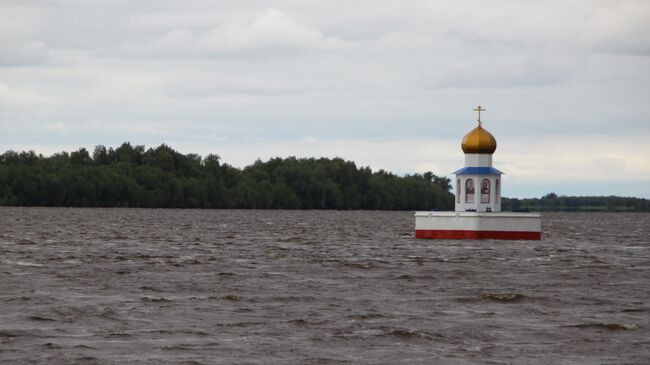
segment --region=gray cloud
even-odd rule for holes
[[[316,29],[305,26],[291,16],[272,8],[249,19],[242,17],[236,17],[213,28],[198,30],[190,28],[177,28],[166,32],[162,35],[145,43],[135,44],[129,43],[118,46],[118,52],[130,56],[163,57],[209,57],[232,56],[244,57],[289,56],[311,51],[324,51],[340,49],[345,47],[345,42],[335,36],[328,36]]]
[[[3,45],[0,49],[0,66],[16,67],[17,66],[31,66],[47,62],[49,58],[48,49],[44,43],[37,41],[31,41],[26,43],[20,44]]]
[[[293,151],[317,154],[340,148],[349,157],[404,173],[423,166],[447,166],[439,151],[413,160],[406,153],[383,154],[375,161],[361,150],[371,148],[407,148],[426,136],[451,147],[475,124],[472,109],[477,103],[487,106],[486,125],[505,146],[515,141],[525,146],[543,137],[548,145],[574,143],[582,137],[611,140],[613,150],[596,157],[572,148],[566,154],[599,170],[626,159],[640,166],[648,165],[648,151],[621,148],[632,138],[650,138],[648,97],[650,93],[649,52],[650,2],[633,0],[511,1],[486,2],[466,0],[415,1],[401,2],[378,0],[307,2],[300,0],[177,1],[163,0],[157,2],[61,0],[53,1],[5,0],[0,5],[0,150],[35,145],[47,152],[55,148],[116,144],[128,139],[134,143],[172,143],[186,150],[201,145],[200,152],[228,150],[233,161]],[[540,173],[527,179],[561,179],[563,175],[552,168],[553,162],[536,159]],[[527,157],[509,151],[515,173],[526,173],[516,167],[528,164]],[[451,158],[459,153],[453,150],[444,159]]]

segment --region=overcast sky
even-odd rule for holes
[[[0,150],[33,150],[44,155],[102,144],[115,147],[125,141],[150,147],[165,143],[184,153],[217,154],[227,163],[240,167],[272,157],[343,157],[359,164],[400,174],[429,171],[447,176],[464,164],[460,143],[463,135],[476,126],[475,105],[484,105],[483,125],[496,136],[498,143],[494,165],[504,172],[503,196],[539,196],[551,192],[570,195],[614,195],[650,197],[650,1],[563,0],[559,1],[385,1],[381,0],[275,1],[249,0],[217,1],[52,0],[48,1],[4,0],[0,2]]]

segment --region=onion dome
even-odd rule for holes
[[[479,125],[467,134],[464,137],[461,145],[462,149],[465,154],[492,154],[495,152],[497,145],[496,140],[493,135],[483,128],[479,121]]]

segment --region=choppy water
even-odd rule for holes
[[[543,241],[443,241],[414,239],[412,212],[250,211],[0,208],[0,361],[4,363],[83,364],[135,363],[236,364],[342,364],[521,363],[610,364],[650,363],[650,214],[545,214]]]

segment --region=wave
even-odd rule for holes
[[[138,289],[149,291],[157,292],[161,292],[162,290],[159,289],[151,286],[143,285],[145,286],[142,286]]]
[[[500,302],[518,302],[523,300],[527,298],[527,297],[521,294],[515,293],[486,293],[481,295],[482,300],[483,299]]]
[[[141,297],[140,300],[142,302],[163,303],[161,302],[171,302],[171,300],[163,297],[156,298],[154,297]]]
[[[2,261],[7,264],[16,266],[33,267],[44,267],[44,265],[38,263],[23,261],[16,261],[4,260],[6,261]]]
[[[590,323],[586,324],[581,324],[564,326],[571,328],[587,329],[606,330],[614,331],[627,330],[635,330],[639,328],[639,326],[635,324],[629,323],[631,324],[619,323]]]
[[[28,316],[27,319],[34,321],[56,321],[55,319],[48,317],[34,315],[32,316]]]
[[[138,331],[138,333],[156,334],[163,335],[178,335],[176,334],[195,336],[211,336],[212,334],[203,331],[195,330],[173,330],[157,329],[148,330]]]
[[[647,312],[648,310],[648,308],[630,308],[628,309],[624,309],[619,312],[621,312],[625,313],[638,312]]]
[[[36,242],[33,241],[28,239],[22,239],[18,241],[15,243],[18,245],[36,245]]]
[[[402,328],[387,327],[385,326],[381,328],[385,335],[401,339],[408,340],[415,340],[420,339],[431,340],[435,338],[439,338],[444,336],[438,334],[434,334],[426,331],[420,330],[415,330]]]

